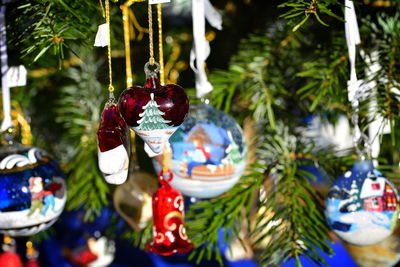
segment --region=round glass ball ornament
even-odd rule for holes
[[[398,205],[399,197],[394,185],[377,170],[373,166],[373,161],[361,161],[354,164],[352,168],[334,182],[328,193],[325,214],[329,225],[336,234],[345,241],[354,245],[363,246],[375,244],[383,240],[391,235],[396,226],[398,217]]]
[[[208,105],[201,104],[199,105],[190,106],[189,113],[184,122],[170,138],[170,153],[165,153],[168,157],[168,165],[173,174],[173,178],[170,182],[171,186],[180,191],[183,195],[198,198],[211,198],[223,194],[235,185],[245,170],[247,157],[247,147],[242,130],[235,120],[230,116]],[[153,163],[157,172],[161,171],[163,160],[163,155],[154,158]]]
[[[33,235],[50,227],[57,219],[63,210],[66,200],[66,185],[60,168],[57,163],[53,160],[43,151],[37,148],[17,144],[15,145],[7,145],[0,150],[0,233],[12,236],[28,236]]]

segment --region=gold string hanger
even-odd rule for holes
[[[124,37],[125,54],[126,70],[126,79],[127,87],[132,87],[133,83],[133,79],[131,63],[130,41],[130,37],[129,18],[129,8],[126,4],[121,6],[122,12],[123,23]]]
[[[108,58],[109,78],[109,82],[108,89],[110,95],[110,99],[114,99],[114,94],[113,96],[114,88],[112,82],[112,71],[111,52],[111,32],[110,15],[110,11],[109,0],[105,0],[105,8],[106,22],[108,25],[108,50],[107,48],[108,56],[107,54]]]
[[[153,28],[152,11],[152,6],[149,2],[148,5],[148,14],[149,32],[149,63],[150,65],[154,65],[155,64],[154,55],[153,38]]]
[[[123,23],[124,37],[125,54],[126,70],[126,79],[127,87],[131,87],[133,84],[132,64],[131,59],[131,54],[130,41],[135,39],[135,32],[134,27],[138,30],[139,34],[137,38],[139,40],[143,39],[143,34],[150,31],[146,28],[142,27],[138,22],[133,12],[129,7],[136,2],[143,2],[146,0],[130,0],[124,3],[126,4],[121,5]]]
[[[159,3],[157,5],[157,11],[158,29],[159,49],[159,54],[160,74],[160,84],[163,85],[165,84],[164,67],[163,47],[163,43],[162,24],[162,5],[163,4]]]
[[[160,70],[160,84],[164,86],[164,70],[163,49],[162,24],[162,4],[158,3],[157,6],[157,17],[158,25],[159,57],[159,65],[158,63]],[[149,32],[149,64],[152,65],[156,64],[154,57],[153,33],[152,7],[152,6],[149,1],[148,6],[148,10]]]

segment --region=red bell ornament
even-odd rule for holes
[[[187,115],[189,107],[189,100],[183,88],[175,84],[169,84],[161,86],[157,77],[157,73],[161,67],[155,62],[156,68],[154,71],[149,69],[149,62],[145,64],[146,84],[144,87],[134,86],[127,89],[121,94],[119,101],[119,108],[121,115],[125,121],[144,141],[155,154],[161,154],[164,144],[182,123]]]
[[[172,179],[172,173],[168,171],[169,176],[168,180],[164,180],[163,171],[159,175],[159,179],[161,183],[161,187],[154,193],[152,198],[153,218],[153,241],[145,246],[145,250],[151,252],[161,255],[166,256],[177,253],[187,253],[193,249],[193,245],[188,238],[184,225],[184,201],[180,192],[171,187],[169,183]]]
[[[106,181],[111,184],[121,184],[126,181],[128,173],[130,148],[130,137],[129,129],[120,114],[117,106],[111,97],[109,101],[106,105],[102,113],[100,125],[97,135],[98,139],[98,161],[99,167],[103,174]]]

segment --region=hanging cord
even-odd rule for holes
[[[164,66],[163,46],[162,21],[162,5],[163,4],[159,3],[157,5],[157,11],[158,29],[159,49],[159,54],[160,74],[160,81],[161,85],[165,85]]]
[[[105,10],[103,5],[102,0],[99,0],[100,6],[102,13],[103,18],[105,18]]]
[[[164,144],[163,159],[163,173],[167,173],[168,171],[169,164],[169,160],[171,155],[170,149],[168,141],[167,140]]]
[[[367,93],[365,86],[362,86],[362,81],[357,79],[356,70],[356,47],[360,42],[360,38],[356,14],[353,1],[345,0],[345,29],[346,41],[348,48],[350,67],[350,79],[348,82],[348,98],[351,103],[352,109],[351,119],[354,127],[353,138],[356,150],[361,159],[363,160],[371,155],[371,150],[369,137],[364,133],[362,131],[359,126],[359,102]]]
[[[111,52],[111,32],[110,17],[110,13],[109,0],[105,0],[105,6],[106,22],[108,25],[108,58],[109,78],[109,84],[108,88],[110,100],[114,101],[114,93],[113,95],[114,88],[112,84],[112,71]]]
[[[153,29],[152,12],[152,6],[149,2],[148,7],[148,14],[149,32],[149,50],[150,48],[149,55],[149,61],[150,65],[154,65],[155,63],[154,55],[153,38]]]
[[[133,83],[133,79],[131,63],[130,39],[129,20],[129,7],[125,4],[121,6],[122,10],[123,25],[124,33],[125,56],[126,66],[126,79],[127,87],[132,87]]]

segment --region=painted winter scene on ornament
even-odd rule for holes
[[[371,245],[379,242],[391,235],[397,223],[398,215],[398,195],[394,185],[377,170],[373,166],[372,161],[362,161],[354,164],[352,168],[336,180],[330,189],[327,197],[325,214],[329,225],[337,235],[345,241],[352,244],[360,246]]]
[[[63,210],[66,200],[66,185],[61,170],[57,163],[53,160],[43,151],[37,148],[20,145],[11,145],[3,148],[0,152],[0,233],[12,236],[28,236],[33,235],[50,227],[57,219]]]
[[[169,141],[171,153],[166,153],[169,157],[169,168],[173,173],[173,178],[170,184],[184,195],[199,198],[210,198],[223,194],[235,185],[245,170],[247,157],[247,148],[241,128],[232,117],[208,105],[202,105],[190,106],[189,113],[185,121],[171,137]],[[163,156],[156,156],[153,161],[156,171],[161,171]]]

